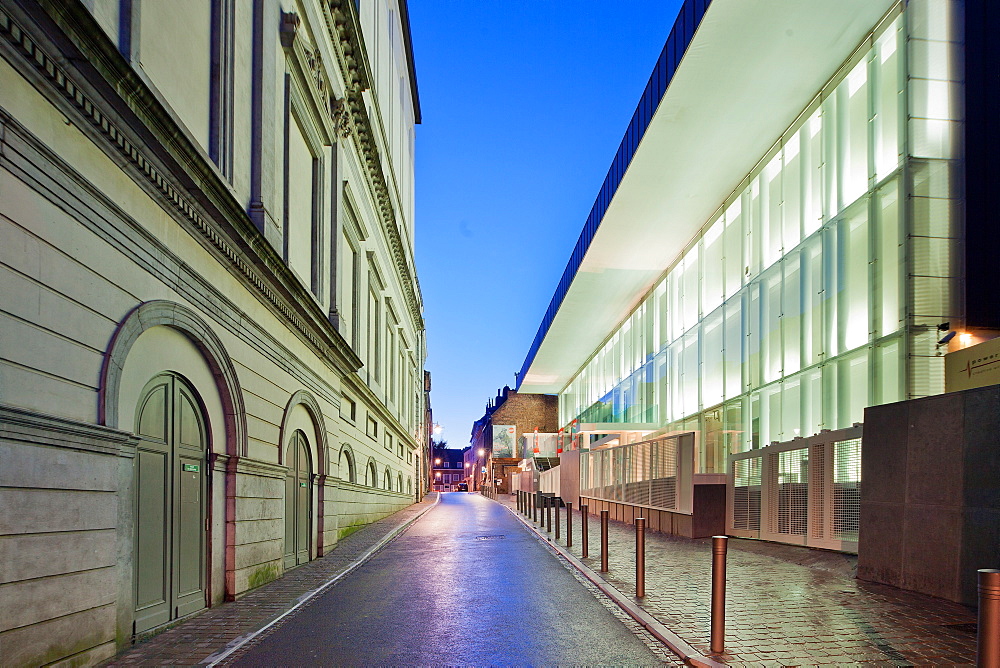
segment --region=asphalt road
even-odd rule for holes
[[[238,653],[231,665],[250,666],[471,665],[475,666],[574,665],[652,666],[662,662],[616,618],[502,506],[474,493],[445,493],[440,503],[374,557],[252,646]]]

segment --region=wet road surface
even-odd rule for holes
[[[498,504],[475,493],[443,493],[441,503],[358,569],[295,614],[262,639],[236,654],[230,666],[299,665],[355,666],[360,665],[593,665],[642,666],[661,665],[661,660],[581,584],[577,579],[504,508]]]

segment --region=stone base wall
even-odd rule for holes
[[[700,538],[724,534],[725,504],[725,485],[707,484],[694,485],[694,509],[691,515],[665,510],[659,510],[618,502],[582,497],[580,502],[588,504],[588,513],[599,514],[601,510],[607,509],[612,520],[633,524],[636,517],[645,517],[647,528],[658,532],[692,538]]]
[[[972,605],[977,604],[977,569],[1000,567],[1000,385],[868,408],[865,412],[863,440],[860,524],[857,577]]]

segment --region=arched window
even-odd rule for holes
[[[391,491],[392,489],[392,481],[391,474],[388,468],[384,472],[383,480],[383,484],[385,489]]]
[[[407,478],[407,491],[408,495],[413,493],[413,488],[412,477]]]
[[[366,471],[366,478],[365,485],[372,487],[377,487],[377,472],[376,467],[374,461],[369,461]]]
[[[356,479],[355,466],[353,454],[346,444],[341,449],[339,461],[341,479],[349,482],[356,483]]]
[[[401,473],[397,475],[397,480],[396,489],[399,493],[403,491],[403,481]]]

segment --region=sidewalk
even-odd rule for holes
[[[641,602],[635,598],[635,528],[631,525],[611,521],[609,529],[609,573],[600,574],[600,521],[594,514],[588,518],[590,557],[581,559],[581,518],[577,508],[573,512],[573,547],[566,549],[566,512],[562,508],[560,541],[555,541],[555,526],[551,534],[541,531],[559,551],[572,555],[623,595],[628,604],[652,616],[698,652],[725,664],[766,666],[837,665],[932,666],[974,665],[976,653],[976,613],[961,605],[925,595],[857,580],[853,576],[855,556],[787,545],[730,538],[727,565],[726,653],[712,656],[709,649],[711,566],[711,539],[687,539],[651,531],[646,532],[646,595]],[[499,499],[522,519],[513,496]]]
[[[352,569],[434,505],[438,497],[433,492],[422,501],[366,526],[338,542],[325,556],[298,567],[277,580],[256,589],[237,600],[214,607],[121,653],[104,664],[108,666],[190,665],[211,664],[224,657],[228,648],[235,646],[259,630],[283,616],[303,598]]]

